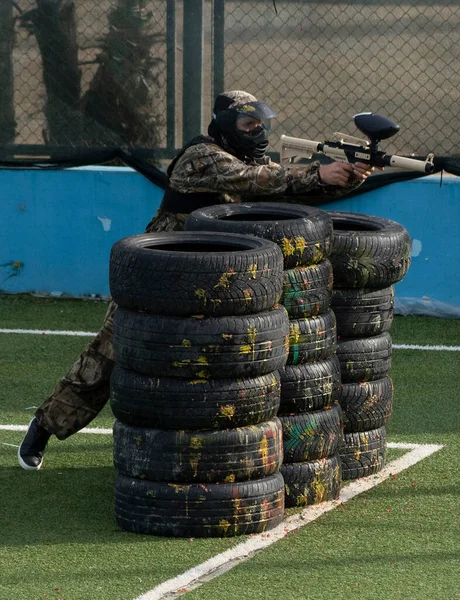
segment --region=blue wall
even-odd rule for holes
[[[10,292],[30,291],[78,296],[96,294],[108,296],[108,259],[112,244],[122,237],[142,232],[161,201],[162,191],[133,170],[127,168],[91,167],[63,171],[25,170],[0,170],[1,209],[0,238],[0,289]],[[411,268],[403,281],[395,286],[399,312],[460,317],[460,280],[459,276],[460,242],[460,183],[457,178],[444,177],[441,188],[439,176],[432,176],[408,182],[393,184],[351,199],[332,202],[321,208],[364,213],[393,219],[407,228],[413,239],[413,256]]]
[[[130,168],[72,169],[64,171],[16,170],[0,170],[1,209],[0,242],[0,288],[9,292],[36,291],[48,293],[59,292],[76,296],[91,294],[108,295],[108,262],[111,246],[122,237],[142,232],[161,202],[162,191]]]

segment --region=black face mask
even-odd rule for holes
[[[214,125],[225,139],[237,156],[242,157],[244,156],[260,160],[264,157],[268,144],[268,132],[265,126],[261,125],[248,132],[237,129],[236,125],[236,121],[239,114],[236,110],[227,110],[219,111],[213,120]]]

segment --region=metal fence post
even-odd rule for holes
[[[203,58],[204,36],[204,0],[184,0],[183,21],[184,38],[183,49],[183,144],[195,136],[201,133],[203,121]]]
[[[212,63],[213,67],[213,86],[211,103],[216,95],[223,92],[225,87],[224,78],[225,52],[225,46],[224,42],[225,32],[225,0],[214,0],[213,9],[213,44],[212,55],[213,59]]]
[[[13,7],[12,0],[1,0],[0,5],[0,143],[14,143],[15,133],[14,94],[13,69],[12,59],[14,31],[13,28]]]
[[[176,77],[175,73],[176,65],[176,23],[175,0],[167,0],[166,15],[166,52],[167,54],[166,77],[166,143],[167,149],[176,149],[176,119],[175,115],[176,97],[175,91],[176,85]]]

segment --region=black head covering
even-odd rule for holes
[[[276,117],[276,113],[265,103],[257,100],[253,95],[243,91],[230,91],[218,95],[215,101],[213,119],[208,129],[209,134],[225,147],[229,147],[239,158],[248,157],[258,160],[263,159],[268,143],[268,137],[270,130],[270,119]],[[249,132],[239,130],[236,125],[237,119],[242,115],[262,120],[262,124]]]

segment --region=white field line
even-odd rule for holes
[[[431,345],[419,345],[397,344],[393,344],[392,347],[394,349],[404,349],[415,350],[436,351],[460,351],[460,346]]]
[[[19,334],[45,335],[51,335],[72,336],[89,337],[93,337],[97,335],[95,332],[73,331],[47,330],[25,329],[0,329],[0,333]]]
[[[282,539],[291,532],[297,530],[358,495],[373,488],[390,477],[408,468],[441,449],[443,445],[399,444],[388,443],[388,447],[411,449],[408,453],[390,463],[378,474],[359,479],[350,483],[343,488],[338,500],[326,502],[308,507],[298,514],[287,518],[280,525],[266,533],[256,535],[232,548],[213,557],[208,560],[176,577],[166,581],[138,597],[134,600],[161,600],[178,597],[225,573],[237,565],[247,560],[260,551]]]
[[[0,333],[20,334],[43,335],[79,336],[80,337],[93,337],[97,335],[97,332],[72,331],[29,329],[5,329],[0,328]],[[423,350],[430,351],[460,351],[460,346],[429,345],[392,344],[392,348],[395,349]]]
[[[77,433],[101,434],[105,435],[114,433],[112,429],[96,428],[84,428]],[[29,425],[0,425],[0,430],[9,431],[15,431],[20,432],[27,431]]]

